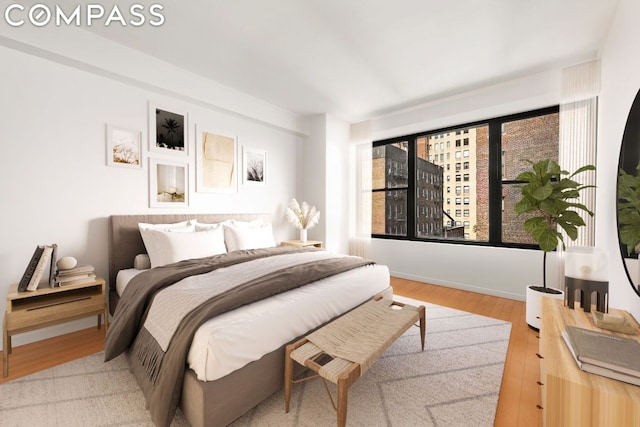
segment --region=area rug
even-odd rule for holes
[[[419,328],[411,328],[392,345],[365,374],[349,390],[347,425],[354,426],[493,426],[511,327],[510,323],[424,302],[427,307],[427,330],[425,352],[420,352]],[[99,353],[0,385],[0,425],[5,426],[152,426],[142,395],[122,356],[108,363],[103,363],[103,354]],[[256,426],[328,426],[336,424],[336,417],[321,380],[312,380],[293,387],[290,413],[285,413],[283,391],[279,391],[233,423],[233,427]],[[179,410],[171,426],[188,426]]]

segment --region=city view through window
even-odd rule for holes
[[[427,132],[374,143],[372,155],[372,235],[401,238],[458,240],[484,242],[525,244],[534,243],[530,236],[522,231],[522,224],[526,218],[517,216],[513,208],[520,196],[517,179],[518,174],[530,166],[524,159],[535,161],[547,158],[558,161],[559,122],[557,107],[434,132]]]

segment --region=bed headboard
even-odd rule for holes
[[[109,307],[112,314],[119,299],[116,290],[116,277],[119,270],[133,268],[133,261],[136,255],[147,252],[138,228],[138,223],[151,223],[155,224],[166,223],[172,223],[194,219],[204,223],[218,223],[230,219],[242,221],[250,221],[260,219],[271,221],[271,214],[265,213],[218,214],[152,214],[130,215],[114,215],[109,218]]]

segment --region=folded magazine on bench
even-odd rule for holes
[[[567,326],[566,330],[562,332],[562,336],[579,368],[584,371],[621,381],[640,386],[640,343],[632,339],[572,326]]]

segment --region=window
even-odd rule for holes
[[[524,159],[536,161],[547,157],[557,161],[559,134],[558,106],[544,109],[481,121],[373,142],[372,197],[372,236],[383,238],[440,241],[453,241],[501,246],[533,247],[535,243],[522,229],[523,218],[516,215],[513,207],[520,197],[515,177],[528,166]],[[465,209],[455,209],[453,215],[444,207],[450,206],[451,198],[443,197],[452,193],[449,183],[452,179],[449,169],[455,169],[455,204]],[[443,153],[446,143],[434,141],[452,134],[465,136],[454,140],[456,146],[465,148]],[[457,231],[450,231],[452,218],[465,219],[465,238]],[[444,165],[444,157],[449,158],[452,152],[457,160],[452,168]]]
[[[407,236],[407,193],[409,181],[408,156],[408,141],[400,141],[392,144],[374,147],[372,154],[372,233],[379,234],[401,236]]]

